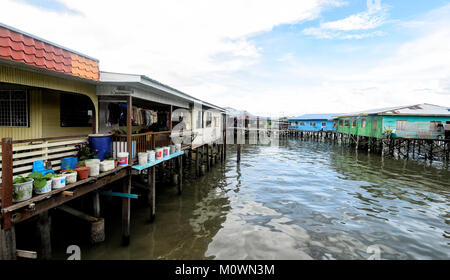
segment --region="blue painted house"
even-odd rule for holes
[[[336,130],[336,125],[333,120],[335,115],[336,117],[340,113],[331,113],[329,114],[307,114],[296,117],[290,118],[288,119],[289,123],[289,129],[303,131],[332,131]]]

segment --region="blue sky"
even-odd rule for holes
[[[144,74],[193,95],[219,105],[248,110],[254,114],[269,115],[275,114],[296,115],[305,113],[348,112],[380,107],[420,103],[424,102],[450,106],[450,1],[435,0],[419,1],[340,0],[216,1],[212,0],[164,1],[70,1],[6,0],[5,9],[0,10],[0,21],[99,59],[101,70]],[[28,18],[40,18],[39,22]]]

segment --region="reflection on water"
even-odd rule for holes
[[[449,209],[450,181],[450,171],[401,160],[382,159],[378,156],[359,153],[338,145],[288,139],[280,147],[258,146],[244,146],[240,167],[236,165],[235,154],[230,146],[227,161],[224,165],[217,164],[213,170],[198,180],[187,174],[182,197],[176,195],[176,188],[168,186],[159,188],[157,194],[157,218],[153,224],[146,224],[147,208],[138,205],[132,209],[131,246],[120,247],[120,215],[107,220],[107,240],[104,244],[82,247],[82,259],[366,259],[372,256],[368,246],[378,246],[382,259],[448,259],[450,255],[450,213]]]

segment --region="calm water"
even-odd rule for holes
[[[121,234],[120,211],[107,220],[107,242],[94,246],[82,245],[82,259],[366,259],[379,253],[382,259],[450,259],[450,172],[444,168],[437,168],[401,160],[382,159],[378,156],[355,152],[339,145],[290,139],[282,142],[280,147],[244,146],[240,167],[236,165],[235,152],[229,148],[227,161],[224,165],[218,164],[211,171],[199,179],[187,175],[183,195],[178,197],[174,186],[162,186],[157,189],[157,218],[153,224],[146,223],[148,209],[141,205],[134,205],[132,212],[131,245],[127,247],[120,247]],[[67,236],[55,249],[57,257],[64,258],[64,246],[77,243],[76,237]]]

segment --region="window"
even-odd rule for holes
[[[333,127],[337,127],[337,121],[333,121]]]
[[[356,119],[355,121],[354,119],[352,122],[352,127],[356,127],[357,123]]]
[[[24,90],[0,90],[0,126],[17,127],[29,127],[29,114],[28,93]]]
[[[376,131],[377,129],[377,120],[373,120],[373,131]]]
[[[366,119],[362,119],[361,122],[361,127],[364,128],[366,127]]]
[[[316,123],[314,122],[310,122],[310,126],[313,127],[317,126],[316,125]]]
[[[92,102],[88,96],[72,94],[60,93],[60,117],[61,127],[88,127],[92,126],[94,107]]]
[[[300,122],[300,126],[305,126],[305,122]]]
[[[212,113],[210,112],[206,112],[206,127],[211,127],[212,121]]]
[[[343,120],[339,120],[339,126],[343,126]]]
[[[407,125],[408,121],[406,120],[397,120],[396,123],[396,130],[402,131],[406,131],[407,129]]]
[[[439,131],[442,126],[442,122],[440,121],[430,121],[430,130],[435,131]]]
[[[345,126],[348,127],[349,125],[349,120],[345,120]]]
[[[291,121],[290,126],[296,126],[296,122],[292,122]]]
[[[326,122],[322,122],[321,126],[323,127],[327,126]]]

